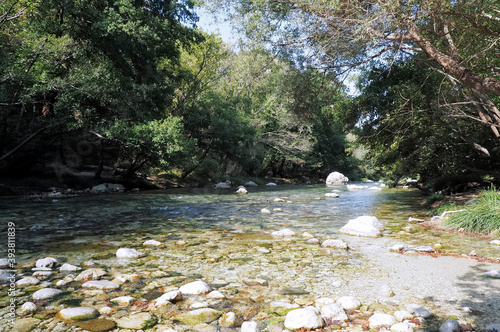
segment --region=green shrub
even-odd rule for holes
[[[468,232],[474,232],[490,234],[491,233],[500,232],[500,194],[495,187],[490,190],[481,191],[481,194],[475,202],[467,206],[464,211],[451,214],[445,224],[458,229],[463,229]]]

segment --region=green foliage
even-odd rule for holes
[[[500,194],[495,187],[490,190],[481,191],[481,194],[476,201],[469,205],[464,206],[464,211],[451,214],[446,222],[446,225],[451,226],[457,229],[463,229],[467,232],[473,232],[497,235],[500,233]]]

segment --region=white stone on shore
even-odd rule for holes
[[[89,320],[95,318],[99,316],[99,312],[95,308],[89,307],[76,307],[72,308],[67,308],[60,310],[58,314],[57,313],[57,318],[68,321],[82,321]]]
[[[209,292],[211,289],[209,285],[204,282],[200,280],[199,281],[195,281],[184,285],[179,288],[179,291],[184,295],[195,295]]]
[[[224,182],[220,182],[215,185],[215,188],[218,189],[230,189],[231,187],[231,181],[228,180]]]
[[[306,243],[319,244],[320,241],[316,238],[311,238],[307,240]]]
[[[59,269],[61,271],[70,271],[72,272],[81,270],[83,269],[77,266],[73,265],[72,265],[68,263],[64,263]]]
[[[271,212],[270,210],[266,208],[262,208],[260,211],[261,213],[266,214],[270,214]]]
[[[8,258],[1,258],[0,261],[0,268],[6,268],[10,266],[10,264]]]
[[[146,240],[143,244],[143,246],[161,246],[162,243],[158,241],[150,239],[151,240]]]
[[[397,321],[401,322],[408,319],[412,319],[413,317],[413,316],[409,311],[405,310],[399,310],[394,313],[394,317],[398,320]]]
[[[274,236],[295,236],[296,234],[295,232],[289,229],[283,229],[281,230],[272,232],[271,235]]]
[[[385,326],[391,326],[395,324],[396,324],[396,320],[392,315],[381,313],[376,313],[370,317],[368,321],[369,321],[369,327],[372,328],[380,327]]]
[[[302,236],[306,238],[314,238],[314,235],[313,235],[308,232],[303,232]]]
[[[489,242],[489,243],[493,245],[497,245],[500,246],[500,240],[493,240]]]
[[[267,182],[266,186],[277,186],[277,184],[272,182],[268,183]]]
[[[337,300],[338,305],[339,304],[346,310],[356,309],[360,307],[361,305],[360,301],[355,298],[356,297],[350,296],[343,296]]]
[[[460,332],[461,330],[461,328],[459,322],[453,319],[448,319],[446,322],[441,325],[439,331],[442,332]]]
[[[280,307],[288,309],[297,309],[301,307],[297,304],[293,304],[283,301],[273,301],[270,303],[270,307],[273,308],[280,308]]]
[[[183,296],[181,291],[177,290],[173,290],[164,294],[158,298],[154,300],[156,306],[161,306],[166,305],[174,301],[179,301],[183,299]]]
[[[364,189],[366,188],[366,186],[358,185],[350,184],[352,185],[348,185],[345,187],[349,190],[353,190]]]
[[[321,247],[335,248],[348,250],[348,244],[343,241],[339,239],[328,239],[322,242]]]
[[[106,280],[93,280],[85,282],[82,286],[84,288],[91,288],[103,290],[114,290],[120,288],[120,284],[118,283]]]
[[[26,315],[36,312],[37,308],[37,306],[35,303],[31,302],[25,302],[21,307],[19,310],[19,314]]]
[[[483,274],[483,277],[498,279],[500,278],[500,271],[496,270],[493,270],[489,271]]]
[[[414,331],[414,327],[412,324],[405,322],[400,322],[402,323],[398,323],[391,326],[391,332],[412,332]]]
[[[340,196],[336,193],[325,193],[325,195],[323,196],[333,198],[337,198]]]
[[[110,306],[106,306],[99,309],[99,313],[102,315],[109,315],[113,314],[114,311],[113,308],[109,307]]]
[[[45,257],[47,258],[39,259],[37,260],[35,266],[38,268],[52,268],[56,267],[59,263],[56,258],[50,257]]]
[[[244,186],[247,187],[256,187],[259,185],[257,184],[256,183],[252,181],[249,181],[245,183]]]
[[[371,237],[375,237],[379,236],[384,229],[384,226],[380,223],[376,217],[372,216],[362,216],[357,218],[349,220],[348,223],[339,230],[339,233],[342,233],[350,235]]]
[[[32,277],[25,277],[15,282],[16,286],[20,287],[24,287],[34,285],[36,285],[40,283],[40,281],[38,278]]]
[[[107,273],[104,269],[100,268],[92,268],[81,272],[75,279],[75,280],[79,281],[96,279],[101,277],[107,274]]]
[[[433,314],[433,313],[427,309],[417,304],[410,304],[406,306],[406,309],[410,312],[416,315],[424,318],[428,318],[434,315]]]
[[[336,303],[334,299],[332,298],[324,297],[315,300],[315,306],[320,309],[325,305],[329,304]]]
[[[253,321],[246,321],[242,323],[241,327],[240,332],[256,332],[258,331],[257,326],[257,322]]]
[[[37,291],[32,294],[33,299],[37,300],[41,300],[51,298],[56,296],[62,293],[62,291],[58,289],[50,288],[44,288]]]
[[[219,325],[223,327],[233,327],[237,325],[238,320],[237,315],[233,312],[227,312],[222,315],[219,320]]]
[[[325,305],[321,307],[321,315],[324,319],[328,319],[332,321],[347,321],[348,317],[344,310],[339,304],[335,303],[331,303]]]
[[[196,302],[190,305],[190,309],[199,309],[208,308],[209,306],[208,302],[204,301],[205,302]]]
[[[117,258],[127,258],[125,259],[134,258],[138,258],[144,256],[145,254],[135,249],[129,248],[119,248],[116,253]]]
[[[307,329],[313,329],[320,328],[324,326],[324,322],[318,310],[311,306],[307,306],[309,307],[298,309],[292,310],[287,313],[284,324],[285,328],[294,330],[302,328]]]
[[[120,306],[126,306],[131,304],[135,302],[136,298],[135,298],[131,296],[119,296],[121,297],[117,297],[110,300],[110,302],[115,303]]]

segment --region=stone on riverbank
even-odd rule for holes
[[[40,300],[52,298],[62,293],[62,291],[58,289],[50,288],[44,288],[37,291],[32,294],[33,299],[38,300]]]
[[[412,324],[404,322],[400,322],[402,323],[398,323],[391,326],[391,332],[413,332],[414,330],[414,328]]]
[[[219,320],[219,325],[223,327],[234,327],[238,325],[238,316],[233,312],[227,312],[222,315]]]
[[[157,323],[157,317],[147,312],[140,312],[138,313],[134,313],[130,315],[115,319],[117,326],[124,329],[133,329],[138,330],[151,328],[153,326]]]
[[[322,306],[320,310],[321,314],[321,315],[325,320],[334,321],[347,321],[348,317],[344,310],[339,304],[335,303],[332,303]]]
[[[157,306],[162,306],[167,305],[173,302],[182,300],[183,299],[183,295],[181,291],[177,290],[176,290],[171,291],[166,293],[154,300],[154,305]]]
[[[75,279],[75,280],[80,281],[90,280],[99,278],[107,274],[107,273],[104,269],[100,268],[91,268],[89,269],[84,271],[79,274]]]
[[[119,296],[121,297],[117,297],[110,300],[110,302],[119,306],[127,306],[132,304],[132,303],[137,299],[131,296]]]
[[[281,230],[272,232],[271,235],[274,236],[280,237],[283,236],[295,236],[296,234],[295,232],[289,229],[283,229]]]
[[[119,248],[116,253],[116,257],[119,258],[123,258],[127,259],[132,258],[138,258],[144,256],[145,254],[135,249],[129,248]]]
[[[487,326],[486,329],[487,332],[496,332],[500,331],[500,324],[491,324]]]
[[[257,322],[253,321],[246,321],[242,323],[241,327],[240,332],[257,332],[258,330],[258,326]]]
[[[195,281],[184,285],[179,288],[179,291],[184,295],[196,295],[209,292],[211,289],[209,285],[204,282],[200,280],[199,281]]]
[[[126,189],[123,185],[119,184],[107,183],[103,183],[92,187],[91,192],[94,193],[103,193],[118,192],[122,192],[126,190]]]
[[[487,278],[500,279],[500,271],[496,270],[492,270],[483,274],[483,277]]]
[[[413,316],[409,311],[405,310],[399,310],[394,313],[394,317],[398,320],[397,321],[401,322],[408,319],[412,319],[413,317]]]
[[[380,223],[376,217],[372,216],[362,216],[357,218],[349,220],[348,223],[339,230],[339,233],[342,233],[350,235],[371,237],[375,237],[379,236],[384,229],[384,226]]]
[[[337,303],[341,305],[343,309],[347,310],[356,309],[360,307],[361,305],[360,301],[355,298],[356,297],[350,296],[342,296],[344,297],[340,297],[337,301]]]
[[[324,326],[324,322],[318,310],[311,306],[305,307],[307,308],[296,309],[289,312],[286,316],[284,324],[285,328],[294,330],[303,328],[306,329],[313,329],[320,328]]]
[[[150,239],[151,240],[146,240],[143,244],[143,246],[152,246],[154,247],[161,246],[162,243],[158,241]]]
[[[421,317],[426,318],[433,316],[433,313],[427,309],[417,304],[410,304],[406,306],[406,308],[409,312]]]
[[[18,311],[19,314],[22,315],[28,315],[33,313],[37,311],[37,306],[35,303],[31,302],[25,302]]]
[[[339,194],[335,193],[324,193],[326,194],[323,196],[333,198],[338,198],[339,196]]]
[[[85,282],[82,286],[84,288],[91,288],[103,290],[114,290],[120,288],[120,284],[111,281],[105,280],[93,280]]]
[[[187,312],[181,313],[173,318],[182,322],[189,325],[197,325],[203,323],[208,323],[213,321],[219,318],[223,313],[223,312],[214,309],[208,308],[201,308],[203,309],[198,309]]]
[[[25,277],[15,282],[16,286],[21,287],[25,287],[39,284],[40,282],[41,281],[37,278],[33,277]]]
[[[348,183],[349,179],[346,176],[339,172],[333,172],[329,174],[326,179],[326,184],[329,185],[343,185],[347,183]]]
[[[454,319],[448,319],[447,321],[440,326],[439,332],[459,332],[462,330],[459,323]]]
[[[395,324],[396,324],[396,320],[392,315],[381,313],[376,313],[370,317],[368,321],[369,322],[369,326],[370,328],[374,328],[386,326],[391,326]]]
[[[77,266],[66,263],[65,263],[58,269],[61,271],[68,271],[72,272],[81,270],[83,269]]]
[[[82,321],[89,320],[95,318],[99,316],[99,312],[95,308],[89,307],[76,307],[72,308],[66,308],[59,311],[56,317],[64,321]]]

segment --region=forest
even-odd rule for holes
[[[7,194],[54,186],[82,189],[117,177],[127,184],[134,179],[153,179],[157,182],[203,186],[230,179],[282,178],[295,182],[315,183],[325,179],[331,171],[340,171],[352,179],[382,179],[396,184],[408,178],[417,179],[420,188],[429,192],[456,192],[500,179],[500,5],[494,1],[430,1],[242,0],[207,0],[201,3],[190,0],[4,0],[0,6],[0,193]],[[237,45],[226,45],[218,35],[202,32],[197,26],[197,7],[226,17],[243,36]],[[348,93],[347,82],[355,81],[356,94]]]

